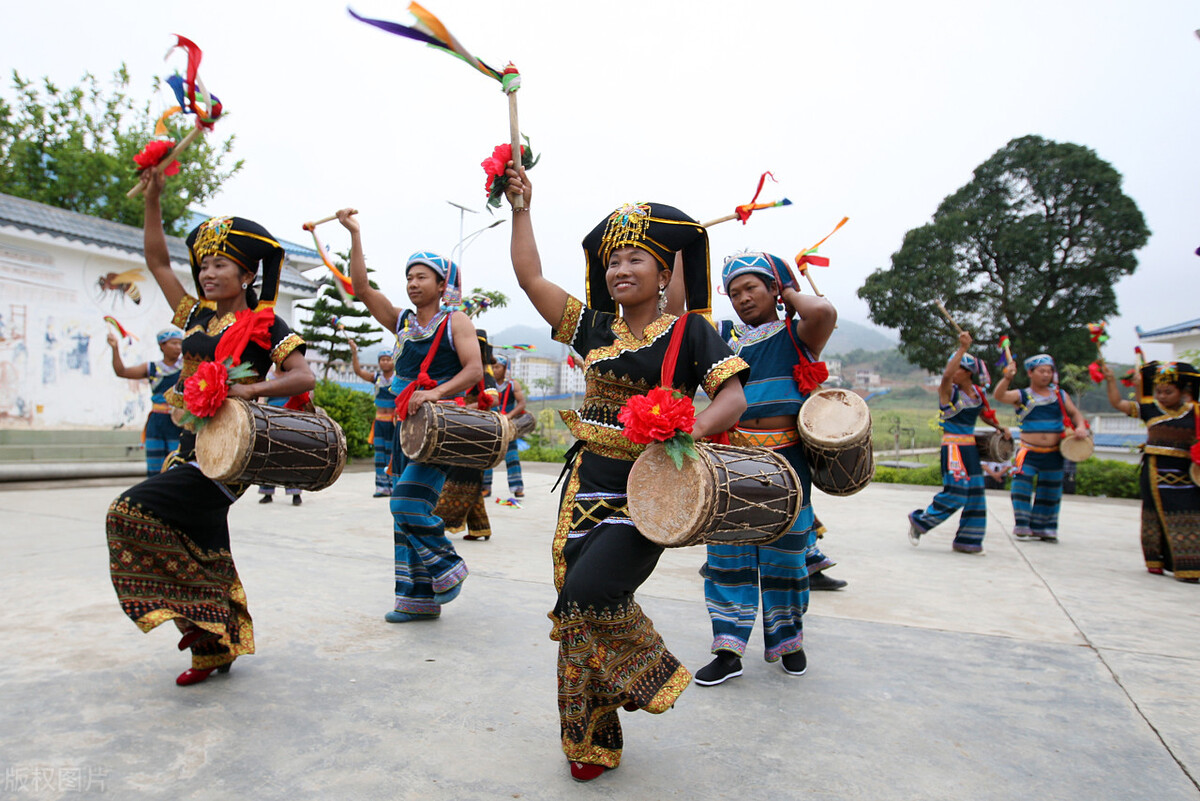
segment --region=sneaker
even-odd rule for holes
[[[375,492],[372,497],[374,498],[385,497],[391,498],[391,492]]]
[[[914,512],[908,515],[910,526],[908,532],[908,538],[910,542],[914,547],[919,545],[920,538],[924,532],[917,526],[913,519]]]
[[[712,662],[696,672],[694,679],[696,684],[704,686],[711,686],[719,684],[729,679],[743,675],[741,661],[739,657],[727,651],[719,651]]]
[[[1039,535],[1037,538],[1044,542],[1053,543],[1058,543],[1059,539],[1058,539],[1057,535],[1051,536]]]
[[[292,506],[298,506],[302,504],[301,495],[297,494],[292,497]]]
[[[1023,541],[1035,541],[1041,539],[1038,535],[1034,534],[1029,528],[1019,527],[1013,528],[1013,536],[1016,540]]]
[[[952,550],[955,552],[976,555],[983,555],[984,553],[982,546],[969,546],[956,544],[952,544]]]
[[[460,582],[444,592],[435,592],[433,596],[434,602],[442,605],[447,604],[454,600],[460,594],[464,579]]]
[[[800,676],[805,674],[807,670],[807,662],[805,652],[802,650],[783,655],[781,659],[783,670],[790,675]]]
[[[267,504],[273,502],[273,496],[264,494],[261,498],[259,502],[261,504]]]
[[[848,583],[847,581],[829,577],[821,571],[818,571],[809,576],[810,590],[815,591],[835,591],[844,588]]]
[[[385,621],[392,623],[399,623],[422,620],[433,620],[438,618],[437,614],[430,615],[424,614],[412,614],[394,610],[385,614]]]

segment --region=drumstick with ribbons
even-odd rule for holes
[[[757,203],[758,198],[763,188],[766,178],[770,177],[773,182],[778,182],[769,170],[763,173],[760,177],[755,194],[748,203],[736,206],[733,213],[702,223],[702,227],[707,228],[736,219],[745,224],[754,211],[770,208],[792,205],[792,201],[786,198],[778,201],[767,203]]]
[[[319,254],[325,266],[330,270],[334,277],[334,285],[341,295],[344,301],[349,304],[355,296],[351,280],[335,266],[329,258],[316,232],[316,226],[338,219],[337,214],[333,214],[314,221],[304,223],[302,228],[310,233],[313,239],[315,247]],[[351,215],[358,214],[357,210],[350,210]]]
[[[521,86],[521,74],[511,62],[501,71],[496,70],[474,56],[454,37],[439,19],[416,2],[411,2],[407,8],[417,21],[415,25],[410,26],[384,20],[366,18],[347,8],[351,16],[360,21],[396,35],[426,44],[455,56],[483,74],[499,82],[508,100],[509,122],[509,137],[513,163],[521,164],[521,137],[518,120],[517,93]],[[513,210],[524,209],[524,198],[518,194],[513,200]]]
[[[808,281],[815,295],[819,297],[824,297],[811,277],[809,266],[829,267],[830,261],[827,257],[816,256],[818,248],[848,222],[849,217],[843,217],[831,232],[813,246],[798,253],[796,257],[796,266]]]
[[[205,132],[211,130],[224,111],[219,98],[209,92],[197,74],[203,53],[196,44],[186,37],[176,34],[176,42],[167,52],[168,59],[175,48],[185,49],[188,58],[185,78],[175,74],[166,80],[176,96],[177,104],[162,115],[155,126],[155,138],[133,159],[140,170],[154,169],[165,175],[175,175],[178,171],[177,158]],[[195,116],[195,127],[167,154],[171,142],[165,121],[176,112]],[[140,181],[126,193],[128,198],[137,197],[144,189],[145,183]],[[196,96],[198,90],[204,101],[198,104]]]

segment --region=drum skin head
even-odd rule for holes
[[[205,476],[217,481],[231,481],[242,473],[248,461],[252,444],[254,427],[247,402],[236,398],[226,398],[222,405],[197,434],[196,443],[196,459]]]
[[[798,416],[798,429],[802,438],[828,447],[839,448],[853,444],[870,435],[870,413],[866,403],[855,393],[839,387],[817,391],[805,401]]]
[[[415,461],[420,461],[424,455],[422,449],[425,444],[430,425],[433,412],[432,404],[426,402],[420,406],[401,423],[400,440],[401,449],[406,457]]]
[[[685,545],[700,544],[701,540],[692,541],[704,522],[706,512],[713,504],[713,485],[703,464],[698,460],[684,457],[682,470],[677,468],[661,442],[649,446],[635,462],[628,478],[629,493],[628,498],[630,516],[646,538],[664,547],[677,547]]]
[[[1091,457],[1094,451],[1094,439],[1090,436],[1084,439],[1077,439],[1072,434],[1063,439],[1060,445],[1060,450],[1064,458],[1074,462],[1081,462]]]

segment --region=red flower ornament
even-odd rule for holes
[[[185,381],[184,392],[184,399],[187,410],[197,418],[207,418],[213,416],[223,403],[228,394],[228,372],[223,364],[216,362],[203,362],[195,373]]]
[[[1192,445],[1189,452],[1192,460],[1195,464],[1200,464],[1200,441]]]
[[[676,391],[661,387],[656,387],[645,394],[631,397],[618,413],[618,421],[623,424],[625,437],[634,443],[643,444],[662,442],[677,468],[682,470],[683,456],[697,457],[695,442],[691,435],[695,421],[695,409],[691,399]]]
[[[485,190],[488,194],[487,205],[491,208],[499,208],[508,180],[505,174],[508,161],[513,160],[511,144],[505,143],[495,147],[492,154],[480,164],[488,177],[485,184]],[[531,169],[540,158],[532,155],[528,137],[524,137],[526,144],[520,147],[521,165],[527,170]]]
[[[155,139],[148,143],[133,159],[139,171],[156,166],[168,156],[175,146],[174,142],[170,140]],[[164,175],[172,176],[180,172],[180,163],[176,160],[165,168]]]

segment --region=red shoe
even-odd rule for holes
[[[1158,568],[1148,567],[1147,570],[1150,574],[1157,575],[1163,575],[1163,568]]]
[[[215,671],[219,673],[229,673],[232,663],[230,662],[214,668],[202,669],[189,668],[179,675],[176,680],[177,686],[187,686],[197,684],[203,682]]]
[[[217,637],[217,635],[197,627],[191,629],[184,634],[178,644],[178,649],[182,651],[186,650],[201,641]]]
[[[593,780],[597,778],[607,770],[605,766],[574,761],[569,761],[570,772],[573,779],[578,782],[585,782]]]

